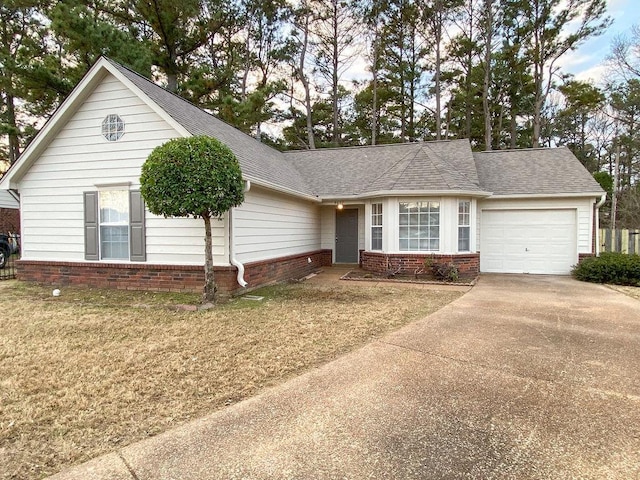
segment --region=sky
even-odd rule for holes
[[[563,72],[575,75],[577,80],[590,81],[598,84],[606,78],[607,69],[604,64],[607,56],[610,52],[612,41],[619,35],[629,34],[633,24],[640,24],[640,0],[608,0],[607,13],[614,21],[602,35],[588,40],[577,50],[566,54],[559,62]]]

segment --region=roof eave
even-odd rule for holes
[[[584,192],[553,193],[525,194],[527,193],[510,194],[494,194],[489,197],[488,200],[497,199],[520,199],[543,198],[585,198],[590,197],[599,198],[606,192],[602,191],[588,191]]]
[[[298,191],[291,189],[254,177],[250,175],[243,175],[243,179],[248,181],[255,185],[274,191],[299,198],[301,198],[318,203],[322,201],[319,197],[314,195]]]
[[[384,190],[369,192],[358,194],[336,195],[321,195],[322,201],[332,202],[330,201],[362,199],[362,200],[379,197],[407,197],[430,196],[465,196],[478,197],[482,198],[492,196],[491,192],[476,190],[454,190],[444,189],[442,190]]]

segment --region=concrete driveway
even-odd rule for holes
[[[483,275],[472,291],[438,312],[342,358],[247,401],[55,476],[59,479],[327,479],[536,478],[640,478],[640,302],[601,286],[576,282],[568,277]]]

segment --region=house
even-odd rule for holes
[[[20,233],[20,225],[19,202],[13,194],[5,190],[0,190],[0,233]]]
[[[364,268],[381,272],[392,266],[411,272],[429,256],[456,263],[463,274],[486,272],[518,272],[565,275],[581,257],[595,254],[598,210],[605,193],[567,148],[472,153],[468,140],[459,140],[279,153],[117,63],[101,57],[0,182],[0,188],[19,191],[22,217],[22,258],[19,264],[19,278],[42,282],[166,290],[200,290],[203,284],[204,232],[202,219],[157,217],[146,210],[139,192],[140,169],[151,150],[172,138],[201,134],[213,136],[230,147],[240,162],[246,187],[245,202],[213,225],[214,259],[218,289],[227,293],[297,276],[323,265],[360,262]]]

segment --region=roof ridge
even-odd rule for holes
[[[449,172],[450,168],[447,167],[442,160],[439,155],[426,145],[423,145],[422,148],[430,162],[433,164],[437,171],[440,176],[446,184],[449,189],[452,189],[451,180]]]
[[[383,176],[387,174],[402,162],[407,161],[407,157],[411,156],[412,151],[409,151],[398,160],[391,165],[372,181],[371,184],[377,183]],[[402,169],[402,173],[404,173],[410,164],[410,160],[407,165]],[[392,187],[397,183],[397,180],[393,182]],[[417,150],[413,158],[417,157]],[[402,145],[407,145],[406,143]]]
[[[466,139],[449,139],[445,140],[433,140],[423,141],[425,140],[410,142],[396,142],[371,145],[353,145],[333,147],[322,147],[314,149],[296,149],[286,150],[280,153],[286,154],[305,153],[309,152],[341,150],[367,149],[395,147],[421,145],[429,144],[427,145],[446,143],[450,143],[463,141],[466,142]]]
[[[466,172],[460,169],[456,169],[452,163],[448,162],[449,168],[444,169],[449,176],[453,177],[457,176],[463,180],[467,183],[479,187],[479,180],[475,181],[467,176]],[[477,177],[477,167],[473,158],[473,155],[471,155],[472,164],[476,172]],[[429,149],[432,150],[431,146],[429,145]],[[435,151],[433,153],[437,155]],[[471,154],[474,152],[470,152]]]
[[[531,147],[508,149],[504,149],[484,151],[479,151],[471,152],[474,154],[472,155],[481,154],[508,153],[520,152],[543,151],[562,149],[569,149],[566,145],[550,147]]]

